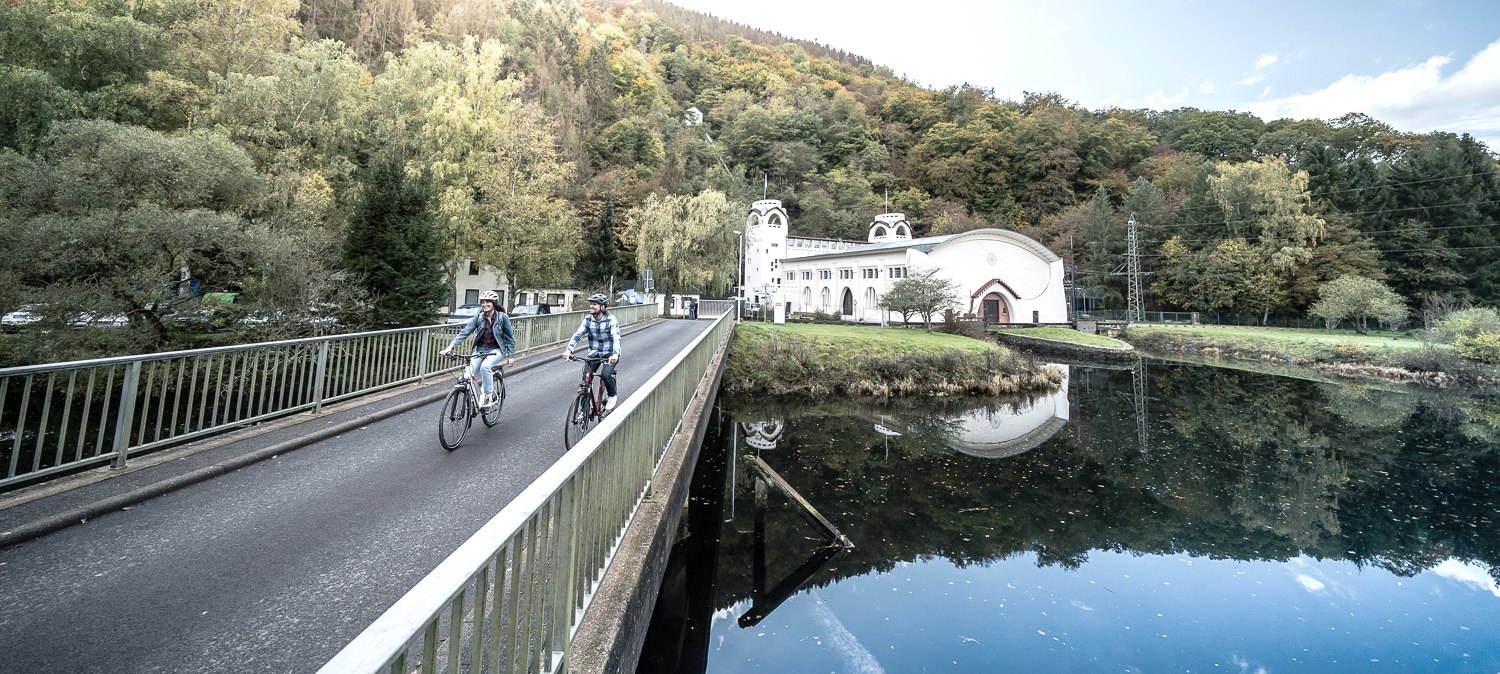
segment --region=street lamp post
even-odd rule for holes
[[[734,233],[737,237],[737,247],[738,251],[737,266],[737,272],[735,286],[736,305],[735,309],[736,313],[736,319],[738,319],[740,312],[740,302],[743,298],[743,264],[744,260],[743,243],[743,235],[741,231],[735,229]]]

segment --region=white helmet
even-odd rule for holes
[[[492,290],[485,290],[479,294],[479,301],[489,300],[498,304],[500,300],[498,293]]]

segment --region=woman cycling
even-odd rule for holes
[[[499,296],[495,291],[484,291],[478,296],[482,311],[467,322],[451,343],[441,354],[448,355],[471,334],[475,333],[474,354],[486,354],[483,358],[471,359],[471,373],[482,381],[484,395],[480,405],[486,407],[492,406],[498,401],[494,392],[492,369],[502,356],[507,357],[506,366],[513,365],[515,349],[514,331],[508,317],[504,312],[498,310]]]

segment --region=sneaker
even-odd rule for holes
[[[617,396],[607,396],[605,401],[604,410],[607,411],[611,411],[615,407],[617,400]]]
[[[481,403],[482,407],[489,408],[494,407],[498,402],[498,398],[496,394],[492,393],[485,393],[482,398],[483,402]]]

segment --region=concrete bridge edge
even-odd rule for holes
[[[623,674],[634,671],[644,643],[670,553],[686,504],[693,473],[727,361],[730,340],[726,340],[709,366],[713,376],[703,378],[684,417],[681,431],[670,441],[653,479],[653,495],[645,499],[623,536],[614,558],[576,631],[563,669],[574,674]]]

